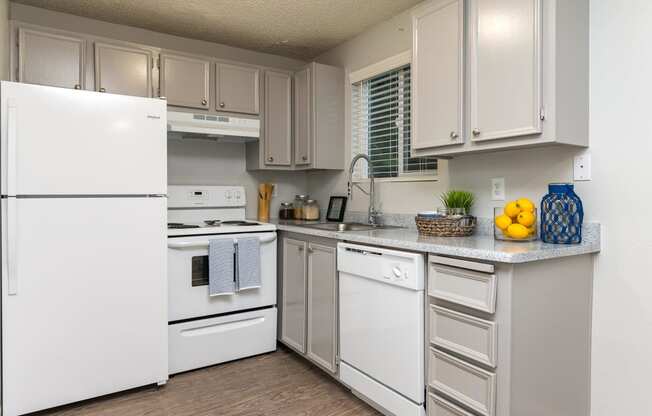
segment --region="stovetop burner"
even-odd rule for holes
[[[167,226],[168,229],[184,229],[199,228],[199,226],[198,225],[194,225],[179,223],[168,223]]]

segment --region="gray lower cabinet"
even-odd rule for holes
[[[588,416],[590,404],[590,359],[593,259],[591,254],[519,264],[490,264],[461,259],[430,255],[428,268],[426,326],[426,377],[428,388],[427,412],[429,416],[471,415],[494,416],[518,416],[536,413],[535,409],[544,409],[542,414],[561,416]]]
[[[82,38],[70,35],[31,29],[20,27],[18,31],[18,64],[16,80],[20,82],[75,89],[83,89],[85,85],[84,69],[85,59],[86,41]]]
[[[306,294],[307,284],[306,267],[307,261],[306,254],[307,242],[288,238],[282,238],[282,245],[281,249],[282,255],[282,275],[280,304],[282,312],[281,329],[281,341],[301,353],[306,353]]]
[[[337,373],[338,336],[337,319],[337,288],[336,241],[313,237],[296,235],[283,235],[280,240],[282,256],[282,261],[279,266],[281,279],[279,286],[280,312],[281,316],[279,340],[325,370],[333,374]]]
[[[210,61],[204,59],[175,54],[161,53],[160,58],[160,71],[159,75],[160,89],[159,94],[167,99],[169,105],[200,109],[210,109]]]
[[[264,164],[268,166],[284,166],[289,167],[292,163],[291,153],[292,147],[292,76],[288,73],[273,71],[265,71],[265,100],[264,127],[261,139],[263,143],[265,159]]]
[[[256,115],[260,113],[259,102],[259,77],[260,69],[253,67],[221,63],[216,63],[216,109],[219,111],[234,112]]]
[[[125,45],[95,42],[95,91],[118,94],[147,97],[152,97],[152,75],[153,51]]]

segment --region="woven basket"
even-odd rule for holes
[[[470,216],[464,216],[460,218],[428,218],[414,217],[419,234],[428,236],[449,237],[463,237],[472,235],[476,226],[476,217]]]

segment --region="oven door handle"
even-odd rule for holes
[[[189,241],[183,242],[184,241],[178,242],[172,241],[168,242],[168,248],[175,249],[198,248],[208,248],[209,244],[209,241],[205,240],[203,241],[197,241],[187,242]],[[260,244],[270,243],[276,240],[276,234],[268,237],[264,237],[260,238]]]

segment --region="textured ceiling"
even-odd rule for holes
[[[14,0],[15,2],[115,23],[127,25],[180,36],[198,39],[300,59],[311,59],[360,33],[366,29],[403,11],[420,2],[422,0]]]

